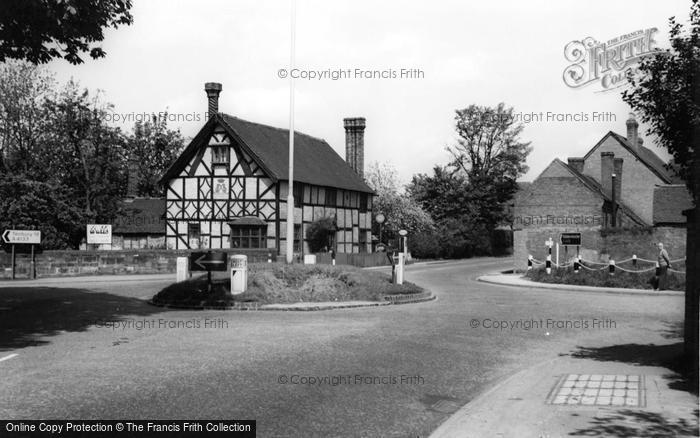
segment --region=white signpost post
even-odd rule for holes
[[[11,251],[12,256],[11,265],[12,272],[11,279],[15,280],[16,253],[14,245],[31,245],[31,250],[30,275],[32,279],[36,278],[34,246],[41,244],[41,231],[37,230],[5,230],[2,235],[3,242],[12,246]]]

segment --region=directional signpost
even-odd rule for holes
[[[12,274],[11,278],[15,280],[16,252],[16,245],[26,246],[30,246],[31,261],[30,264],[30,276],[32,279],[36,278],[35,261],[35,245],[39,245],[41,242],[41,231],[37,230],[5,230],[2,235],[2,241],[6,244],[11,245],[11,249],[12,259],[11,263],[12,269]]]
[[[208,291],[211,291],[211,271],[227,271],[227,254],[224,252],[220,252],[214,253],[209,251],[207,252],[194,252],[190,254],[190,271],[207,271],[208,275]]]

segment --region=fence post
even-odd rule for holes
[[[574,273],[579,273],[580,265],[580,258],[578,257],[577,256],[574,260],[573,266],[574,268]]]
[[[633,254],[632,259],[633,266],[637,267],[637,258],[636,254]]]
[[[551,254],[549,254],[547,255],[546,264],[546,272],[547,274],[551,274]],[[551,252],[551,247],[550,250]]]
[[[532,258],[533,260],[533,258],[531,254],[528,255],[527,270],[532,270],[533,266]]]
[[[610,275],[614,275],[615,273],[615,261],[611,259],[609,262],[609,271]]]

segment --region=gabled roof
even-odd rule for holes
[[[685,185],[667,185],[663,186],[657,186],[654,188],[653,203],[653,220],[654,224],[683,224],[687,223],[687,218],[681,213],[685,210],[693,208],[693,201]]]
[[[219,113],[208,121],[171,167],[166,172],[161,179],[161,184],[177,176],[201,147],[206,146],[206,141],[219,123],[239,146],[256,161],[269,177],[276,181],[288,181],[288,164],[289,130],[251,122],[222,113]],[[369,193],[375,193],[350,166],[339,156],[325,140],[295,131],[294,172],[295,181],[316,185]]]
[[[560,165],[569,171],[572,176],[576,178],[587,188],[592,192],[601,198],[604,202],[611,203],[612,199],[605,194],[602,187],[599,182],[592,178],[577,171],[567,164],[558,159],[554,159],[548,168],[555,163]],[[617,205],[624,214],[640,225],[650,225],[637,215],[628,207],[617,199]],[[541,174],[536,178],[538,179],[543,175]]]
[[[122,212],[114,219],[113,234],[165,234],[165,207],[166,203],[164,198],[128,198],[122,201]]]
[[[635,148],[628,142],[626,138],[612,131],[610,131],[585,155],[584,159],[588,159],[601,144],[603,144],[608,137],[613,137],[623,147],[654,173],[663,181],[668,184],[673,184],[681,182],[680,179],[672,170],[668,169],[666,163],[651,150],[641,145],[639,145]]]

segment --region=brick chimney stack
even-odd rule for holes
[[[618,203],[622,198],[622,194],[621,190],[622,186],[623,159],[624,158],[614,158],[613,163],[613,171],[616,176],[615,181],[615,190],[616,196]]]
[[[614,152],[601,152],[601,178],[600,183],[602,187],[604,193],[606,197],[611,197],[612,193],[612,175],[614,171]]]
[[[584,163],[584,158],[576,157],[569,157],[567,161],[569,166],[579,173],[583,173]]]
[[[627,122],[626,120],[627,134],[627,140],[630,145],[635,152],[639,151],[638,145],[639,145],[638,141],[639,137],[638,132],[638,127],[639,125],[635,118],[634,113],[630,113]]]
[[[346,135],[346,161],[360,177],[364,177],[364,142],[365,118],[360,117],[356,118],[344,118],[344,124]]]
[[[222,84],[213,82],[205,83],[205,91],[207,95],[208,99],[208,120],[215,116],[218,112],[218,105],[219,95],[222,89]]]

